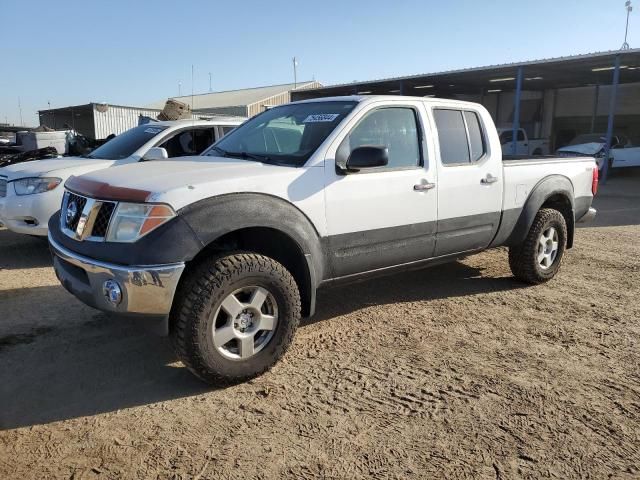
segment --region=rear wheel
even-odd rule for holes
[[[566,246],[567,234],[567,227],[564,217],[559,211],[552,209],[542,209],[537,214],[527,236],[521,245],[509,248],[509,263],[512,273],[519,279],[528,283],[537,284],[545,282],[554,277],[559,269]]]
[[[285,352],[291,343],[300,319],[300,296],[294,278],[281,264],[270,258],[255,253],[228,254],[206,261],[189,275],[180,291],[174,311],[173,336],[177,356],[196,376],[208,383],[219,384],[237,383],[259,375],[275,364]]]

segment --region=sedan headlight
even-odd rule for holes
[[[32,177],[28,178],[25,178],[13,181],[15,191],[17,195],[28,195],[42,193],[55,189],[62,181],[62,179],[53,177],[47,178]]]
[[[112,218],[106,240],[114,242],[134,242],[170,220],[176,216],[175,212],[169,205],[147,204],[119,203]]]

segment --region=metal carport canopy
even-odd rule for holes
[[[543,90],[601,85],[613,85],[608,116],[608,126],[604,158],[608,158],[613,132],[618,84],[640,82],[640,49],[626,49],[624,50],[603,52],[456,70],[329,86],[320,88],[292,92],[292,100],[299,100],[329,96],[360,94],[390,94],[424,96],[449,97],[459,94],[482,94],[492,91],[515,91],[514,103],[513,136],[512,152],[516,152],[517,132],[519,127],[520,95],[522,90]],[[609,162],[605,161],[601,181],[606,182]]]
[[[351,95],[357,93],[377,94],[432,95],[446,97],[453,94],[479,94],[491,89],[500,89],[504,91],[515,90],[518,68],[522,67],[524,75],[523,90],[540,90],[611,84],[615,58],[619,55],[621,60],[620,83],[629,83],[640,82],[640,49],[632,49],[588,54],[463,69],[335,85],[293,92],[293,98],[297,100],[328,96]]]

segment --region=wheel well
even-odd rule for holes
[[[571,248],[573,246],[574,232],[574,214],[571,202],[566,195],[557,193],[546,199],[540,209],[549,208],[554,209],[560,212],[564,217],[567,227],[567,248]]]
[[[302,311],[302,316],[309,316],[312,308],[311,304],[313,295],[311,277],[303,251],[297,242],[286,234],[276,229],[265,227],[251,227],[237,230],[223,235],[208,245],[192,260],[187,265],[187,271],[200,263],[206,258],[212,255],[235,250],[248,251],[267,256],[281,263],[293,276],[298,286],[301,295]]]

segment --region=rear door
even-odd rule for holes
[[[501,215],[503,189],[502,168],[502,152],[492,152],[488,139],[486,126],[492,125],[492,121],[485,109],[475,109],[466,106],[459,109],[434,106],[431,111],[436,129],[436,146],[438,153],[438,221],[435,254],[439,256],[480,249],[488,246],[497,231]]]

